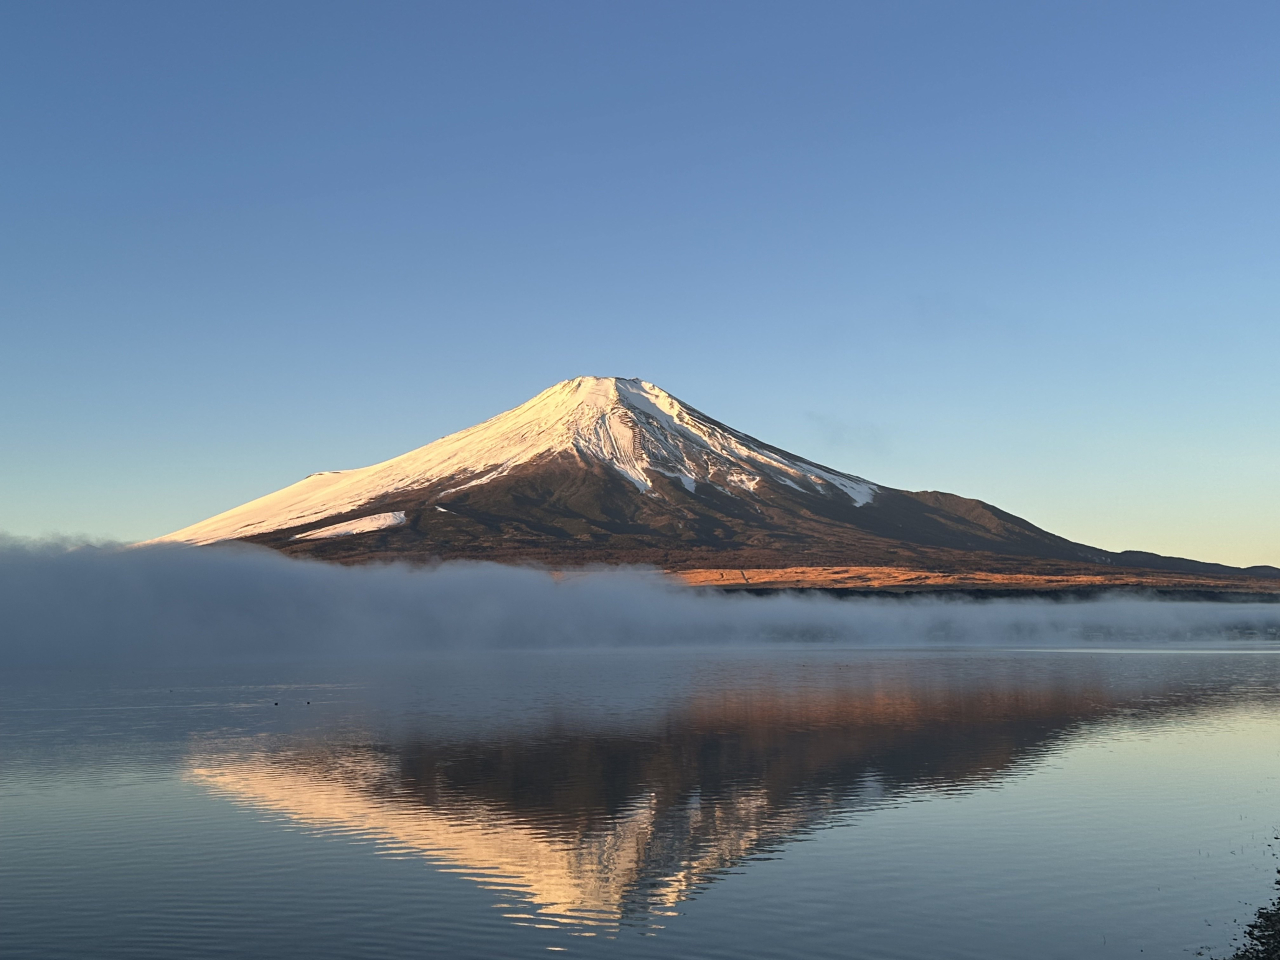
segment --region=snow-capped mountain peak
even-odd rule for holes
[[[651,383],[637,379],[582,377],[558,383],[516,408],[396,458],[365,468],[314,474],[289,487],[158,539],[194,543],[243,538],[346,516],[400,494],[422,489],[432,502],[503,476],[516,468],[558,455],[570,455],[583,464],[602,464],[616,471],[643,493],[654,494],[655,474],[678,480],[692,494],[701,483],[738,496],[749,496],[763,479],[807,492],[845,498],[860,506],[872,500],[878,488],[867,481],[806,461],[720,424]]]
[[[583,377],[557,384],[510,411],[395,458],[366,468],[312,474],[296,484],[159,539],[195,544],[241,539],[291,555],[343,562],[473,560],[542,564],[557,568],[596,564],[644,564],[668,570],[721,571],[717,581],[750,584],[747,569],[830,568],[881,567],[1007,573],[1034,568],[1058,578],[1064,562],[1093,568],[1144,567],[1217,576],[1245,571],[1141,553],[1111,553],[1055,535],[987,503],[938,491],[909,491],[886,487],[816,464],[723,425],[649,382],[633,379]],[[1256,568],[1261,577],[1280,577],[1275,568]]]

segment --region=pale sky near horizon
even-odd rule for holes
[[[550,3],[8,3],[0,18],[0,532],[136,540],[169,532],[322,470],[369,465],[511,408],[558,380],[580,375],[639,376],[764,441],[883,484],[976,496],[1077,541],[1239,564],[1280,563],[1280,12],[1275,3]]]

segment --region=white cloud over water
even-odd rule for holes
[[[379,657],[444,649],[490,651],[514,648],[748,643],[788,641],[903,646],[954,644],[1098,644],[1164,641],[1212,641],[1226,635],[1257,644],[1280,640],[1280,605],[1159,601],[1121,595],[1090,601],[835,598],[811,595],[730,595],[686,589],[651,571],[617,568],[557,578],[538,569],[475,563],[450,563],[428,568],[397,564],[349,567],[289,559],[266,549],[239,547],[138,549],[8,540],[0,543],[0,664],[173,662],[286,657]]]

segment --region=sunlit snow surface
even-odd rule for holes
[[[859,506],[871,501],[878,487],[862,479],[826,468],[774,448],[720,424],[648,382],[631,379],[583,377],[559,383],[517,408],[386,462],[364,468],[314,474],[296,484],[156,540],[202,544],[250,536],[348,514],[389,495],[440,485],[437,499],[504,475],[519,466],[553,454],[572,454],[583,462],[607,463],[643,491],[652,490],[651,472],[669,476],[693,491],[698,483],[712,484],[728,492],[753,490],[764,479],[807,491],[848,497]]]
[[[292,539],[296,540],[313,539],[324,539],[391,528],[401,525],[407,520],[404,511],[397,511],[377,514],[350,521],[329,525],[318,529],[295,535]]]

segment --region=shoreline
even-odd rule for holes
[[[1246,577],[1201,576],[1160,571],[1131,571],[1110,573],[1019,574],[981,571],[958,573],[891,567],[789,567],[768,569],[703,569],[668,571],[668,575],[692,587],[731,593],[770,595],[784,593],[821,594],[844,598],[862,596],[899,598],[922,597],[959,597],[972,600],[1026,598],[1074,601],[1121,595],[1155,599],[1247,603],[1280,603],[1280,580]]]
[[[754,587],[746,585],[741,587],[696,585],[695,589],[704,589],[726,594],[747,594],[755,596],[772,596],[786,594],[809,595],[824,595],[844,599],[860,597],[900,599],[937,598],[956,598],[975,601],[1017,599],[1039,599],[1066,603],[1101,599],[1105,597],[1124,597],[1165,601],[1280,604],[1280,594],[1268,592],[1252,592],[1221,590],[1169,590],[1117,587],[1017,588],[926,587],[922,588],[864,588],[842,587]]]

